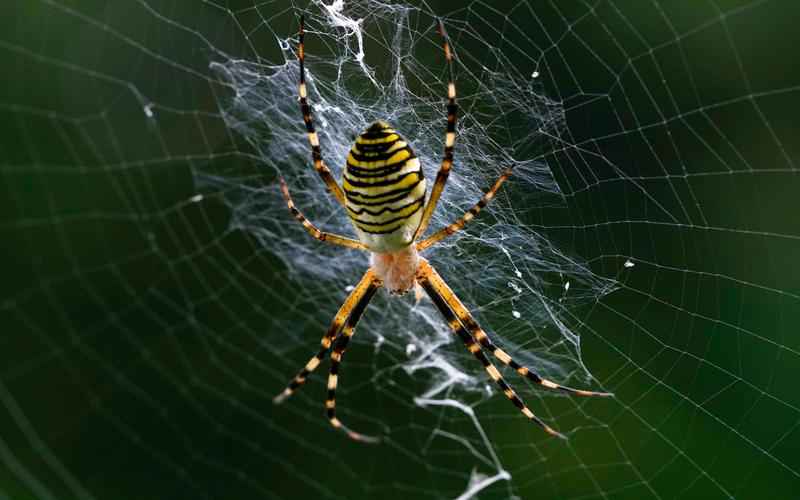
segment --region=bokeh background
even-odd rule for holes
[[[800,107],[800,67],[794,65],[800,4],[788,0],[493,2],[428,2],[421,7],[477,32],[496,47],[541,50],[536,68],[521,58],[519,72],[539,71],[545,91],[566,108],[565,146],[543,155],[566,194],[564,206],[530,206],[519,218],[589,265],[595,275],[616,281],[617,290],[571,312],[572,326],[581,334],[582,358],[600,385],[617,393],[613,401],[540,400],[532,388],[520,389],[534,407],[542,404],[572,436],[568,442],[548,439],[515,414],[503,397],[490,398],[474,408],[495,448],[471,453],[463,443],[432,437],[431,428],[457,433],[480,445],[469,419],[450,411],[416,407],[412,399],[426,382],[392,367],[402,363],[391,349],[348,352],[348,380],[366,380],[346,399],[353,416],[368,425],[401,429],[389,444],[363,447],[330,431],[321,416],[322,384],[311,385],[297,404],[273,407],[270,400],[306,358],[342,298],[340,291],[298,279],[263,241],[230,226],[230,206],[211,195],[196,203],[198,172],[213,170],[263,186],[265,196],[276,196],[273,172],[259,168],[258,156],[216,114],[223,90],[209,69],[210,45],[236,57],[251,58],[254,45],[265,61],[283,61],[275,35],[286,37],[295,29],[295,11],[289,2],[78,1],[10,1],[0,7],[0,239],[0,499],[351,498],[455,498],[467,489],[473,470],[490,476],[497,461],[513,476],[479,492],[482,498],[795,498],[800,488],[800,371],[800,272],[795,262],[800,249],[797,111]],[[276,350],[287,327],[308,343]],[[515,190],[521,208],[528,192]],[[297,7],[319,13],[318,4]]]

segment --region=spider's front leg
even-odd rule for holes
[[[321,348],[318,353],[311,358],[300,372],[292,380],[286,388],[273,399],[274,404],[279,404],[283,402],[305,383],[308,377],[319,365],[329,351],[333,348],[331,355],[331,363],[327,385],[328,392],[325,404],[326,412],[329,421],[334,428],[342,430],[350,438],[358,441],[372,443],[379,442],[378,438],[358,433],[346,427],[336,415],[336,389],[338,384],[339,368],[343,355],[353,335],[357,324],[377,290],[381,286],[381,282],[371,268],[364,275],[358,284],[341,306],[328,330],[321,340]]]
[[[551,435],[565,437],[546,424],[531,411],[508,384],[483,351],[482,347],[486,349],[502,362],[513,368],[521,375],[544,387],[582,396],[599,396],[603,397],[614,396],[610,393],[587,391],[566,387],[541,377],[532,370],[517,363],[506,353],[492,343],[488,336],[480,327],[463,304],[435,270],[425,259],[420,259],[417,279],[446,320],[453,331],[482,364],[490,377],[521,412]]]
[[[354,431],[344,425],[336,415],[336,389],[338,384],[339,368],[342,358],[353,335],[357,324],[368,304],[380,285],[380,281],[373,279],[362,298],[356,305],[347,320],[341,334],[335,341],[333,351],[331,355],[331,362],[327,386],[328,394],[325,405],[328,419],[333,427],[344,431],[349,438],[358,441],[370,443],[376,443],[381,440],[377,437],[365,435]],[[368,274],[372,273],[371,269]]]
[[[280,404],[293,394],[297,389],[305,383],[308,377],[319,365],[333,345],[335,339],[340,333],[353,312],[357,310],[362,311],[374,293],[375,281],[375,274],[369,270],[345,300],[335,316],[329,328],[321,340],[321,347],[318,353],[311,358],[300,372],[295,376],[284,390],[272,399],[275,404]]]

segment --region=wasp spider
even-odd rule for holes
[[[383,120],[375,122],[359,135],[349,153],[341,187],[337,183],[323,160],[308,101],[304,65],[304,23],[300,19],[298,54],[300,72],[299,101],[310,145],[314,167],[331,193],[345,209],[359,240],[320,231],[294,205],[285,181],[280,179],[282,192],[292,214],[314,238],[325,242],[371,253],[371,266],[337,312],[331,325],[321,340],[321,348],[273,401],[279,404],[295,392],[318,366],[329,351],[331,360],[327,385],[328,394],[325,405],[328,419],[334,428],[341,429],[352,439],[373,442],[376,438],[358,433],[346,427],[336,415],[336,391],[341,360],[362,314],[378,289],[385,286],[392,294],[403,294],[418,284],[424,289],[456,335],[484,367],[489,376],[521,412],[551,435],[564,437],[534,414],[507,383],[487,355],[487,352],[522,376],[543,387],[581,396],[611,396],[607,393],[586,391],[563,386],[541,377],[532,370],[519,364],[507,353],[495,345],[474,319],[468,310],[432,266],[419,252],[460,230],[487,205],[511,172],[505,171],[483,197],[458,220],[420,241],[447,181],[453,162],[457,110],[455,85],[453,79],[453,57],[441,22],[437,28],[442,38],[449,79],[444,157],[426,204],[426,183],[418,159],[407,142]]]

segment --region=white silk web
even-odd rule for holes
[[[14,73],[0,99],[3,127],[0,168],[4,191],[0,232],[7,244],[0,309],[4,333],[0,342],[0,498],[601,498],[736,498],[789,496],[800,482],[800,403],[792,379],[800,365],[798,273],[792,263],[800,238],[793,195],[798,187],[792,109],[799,109],[800,74],[779,52],[793,49],[792,6],[760,0],[689,2],[555,1],[471,2],[462,5],[365,1],[289,2],[71,2],[44,0],[17,5],[0,43]],[[411,143],[432,182],[444,144],[446,69],[435,21],[442,18],[456,56],[455,74],[460,109],[455,166],[431,227],[455,221],[509,165],[515,175],[468,229],[424,253],[501,347],[542,375],[574,387],[616,392],[615,399],[580,399],[547,392],[506,370],[506,379],[536,413],[570,439],[552,439],[525,419],[488,381],[479,363],[461,345],[427,299],[375,297],[340,368],[337,412],[352,429],[384,437],[380,446],[360,445],[331,430],[322,413],[326,364],[281,407],[270,402],[315,350],[336,310],[369,264],[366,255],[313,241],[290,216],[274,180],[284,175],[298,207],[323,230],[350,235],[349,222],[313,170],[297,98],[296,30],[299,13],[305,14],[307,79],[324,158],[338,178],[353,137],[374,120],[386,119]]]

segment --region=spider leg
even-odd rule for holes
[[[429,223],[448,178],[450,170],[453,164],[453,151],[455,140],[455,132],[458,108],[456,101],[456,91],[453,74],[453,58],[446,33],[443,25],[440,20],[438,30],[443,39],[443,45],[448,73],[448,89],[447,122],[445,141],[444,156],[431,191],[430,197],[426,205],[418,228],[414,236],[414,240],[423,235]]]
[[[327,167],[322,159],[319,137],[315,130],[312,115],[312,111],[307,99],[307,89],[305,77],[304,50],[304,17],[301,15],[299,25],[298,46],[299,78],[299,100],[304,122],[306,127],[308,140],[311,147],[314,168],[325,183],[329,190],[342,206],[345,206],[345,198],[342,190],[333,177],[329,168]]]
[[[290,194],[285,179],[279,178],[281,189],[289,209],[294,218],[299,221],[311,236],[321,241],[327,242],[332,244],[360,250],[367,250],[365,246],[360,242],[356,240],[334,234],[321,231],[312,224],[295,206]]]
[[[443,228],[417,244],[417,250],[421,251],[435,244],[439,241],[459,231],[469,222],[477,216],[482,209],[488,205],[504,182],[511,176],[512,170],[509,168],[498,178],[490,189],[486,191],[482,198],[459,219],[453,223]]]
[[[373,280],[368,286],[362,298],[356,305],[347,320],[341,335],[337,338],[331,356],[331,363],[327,385],[328,393],[325,405],[328,419],[333,427],[344,431],[349,438],[358,441],[372,443],[378,443],[379,438],[358,433],[346,427],[336,415],[336,389],[338,384],[339,368],[343,355],[354,333],[356,326],[368,304],[380,285],[379,280]]]
[[[437,272],[431,268],[431,280],[437,288],[439,292],[464,326],[479,344],[503,363],[515,370],[518,374],[543,387],[575,395],[582,396],[612,397],[614,393],[588,391],[564,386],[539,376],[536,372],[518,363],[508,354],[500,348],[496,346],[478,324],[469,311],[460,300],[448,286]]]
[[[491,379],[496,383],[506,396],[523,414],[551,435],[563,438],[566,437],[545,423],[530,410],[505,380],[461,322],[454,310],[451,300],[456,297],[435,270],[424,259],[420,259],[417,280],[430,297],[453,331],[462,341],[467,348],[481,363]]]
[[[336,337],[342,329],[346,321],[359,306],[364,301],[364,307],[375,291],[370,291],[374,286],[375,276],[372,271],[368,270],[354,289],[346,299],[335,316],[331,325],[321,340],[321,348],[318,353],[311,358],[300,372],[296,375],[282,392],[273,398],[274,404],[280,404],[295,392],[298,388],[304,384],[308,377],[318,366],[331,347]],[[370,298],[365,298],[368,294]]]

